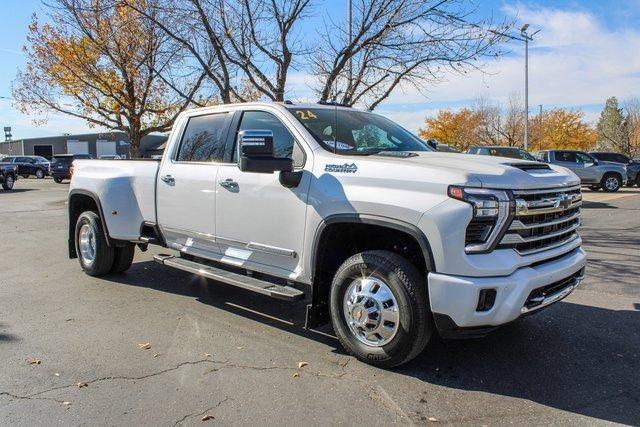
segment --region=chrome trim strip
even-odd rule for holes
[[[559,218],[561,219],[545,222],[526,224],[522,223],[520,220],[516,219],[513,221],[509,229],[509,231],[523,230],[554,225],[572,221],[576,219],[580,218],[580,210],[573,215],[568,217]]]
[[[297,253],[293,250],[282,248],[271,246],[253,242],[249,242],[246,246],[247,248],[269,253],[291,257],[295,258]]]
[[[521,255],[529,255],[538,253],[553,249],[570,243],[580,237],[576,232],[566,239],[555,243],[550,245],[539,248],[523,251],[515,249],[514,250]]]
[[[543,234],[525,238],[517,234],[506,234],[502,240],[500,244],[507,244],[528,243],[555,237],[574,231],[579,227],[579,223],[563,229],[559,230],[552,233]]]
[[[178,227],[170,226],[166,226],[166,225],[162,227],[168,231],[172,231],[185,234],[191,235],[194,237],[196,236],[212,242],[216,242],[216,238],[214,235],[207,233],[203,233]]]
[[[550,193],[559,192],[557,193],[578,190],[580,191],[581,185],[577,185],[569,187],[555,187],[542,189],[526,190],[512,190],[513,195],[522,195],[539,194]]]
[[[584,275],[576,276],[573,280],[574,283],[570,285],[561,291],[546,298],[542,302],[542,303],[531,308],[524,306],[521,309],[521,314],[530,313],[545,307],[562,299],[569,295],[580,283],[584,279]]]
[[[529,208],[530,205],[525,201],[521,199],[516,199],[516,216],[533,215],[539,214],[559,212],[581,206],[583,201],[581,199],[571,204],[566,207],[558,206],[559,207],[554,206],[538,208],[531,210]]]

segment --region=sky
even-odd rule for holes
[[[584,111],[586,121],[595,123],[606,99],[613,95],[622,100],[640,96],[640,10],[640,0],[526,1],[470,0],[480,17],[515,18],[517,28],[528,22],[532,31],[541,29],[529,47],[529,102],[530,114],[536,114],[540,109],[566,108]],[[472,105],[475,99],[481,96],[496,102],[506,102],[510,94],[524,94],[524,45],[520,42],[512,42],[506,46],[508,54],[486,62],[482,72],[476,71],[464,75],[446,74],[439,84],[418,91],[412,88],[399,88],[376,110],[413,131],[422,126],[426,117],[434,116],[440,109],[458,110]],[[0,16],[4,16],[0,31],[0,126],[12,126],[13,139],[86,132],[90,128],[81,120],[50,113],[45,124],[34,125],[33,120],[43,118],[25,115],[12,106],[11,85],[17,69],[24,66],[26,58],[22,51],[32,13],[42,15],[43,7],[40,0],[0,0]],[[309,84],[310,78],[300,71],[290,74],[287,96],[293,99],[304,99],[310,96]],[[316,0],[318,17],[330,13],[333,20],[344,19],[346,0]],[[307,31],[316,31],[311,26]]]

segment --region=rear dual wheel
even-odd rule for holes
[[[330,309],[333,328],[341,344],[352,354],[361,361],[381,367],[388,368],[402,364],[416,357],[426,346],[434,329],[427,296],[426,281],[422,274],[406,259],[392,252],[384,251],[367,251],[350,257],[340,266],[333,279],[330,298]]]
[[[76,251],[82,269],[88,274],[92,276],[99,276],[111,273],[118,273],[126,271],[131,265],[133,260],[135,246],[131,243],[127,242],[119,246],[109,245],[99,217],[95,212],[87,211],[81,214],[77,221],[75,231],[75,239]]]

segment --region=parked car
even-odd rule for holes
[[[42,179],[49,174],[49,162],[46,158],[39,156],[7,156],[1,161],[9,163],[15,163],[18,167],[18,173],[24,178],[29,178],[30,176],[34,176],[39,179]]]
[[[565,167],[573,171],[580,177],[582,185],[586,185],[591,189],[595,191],[601,188],[606,192],[617,192],[627,181],[627,171],[624,165],[606,162],[601,162],[585,152],[572,150],[545,150],[535,154],[538,160],[544,162],[554,164]]]
[[[100,160],[119,160],[123,158],[119,155],[115,154],[111,155],[101,155],[97,158]]]
[[[525,160],[534,161],[536,160],[530,153],[525,150],[516,147],[494,146],[472,146],[467,150],[467,154],[483,155],[504,157]]]
[[[600,161],[622,164],[626,166],[627,172],[627,185],[630,186],[636,185],[640,187],[640,159],[633,159],[623,154],[611,152],[590,152],[589,154]]]
[[[56,183],[62,183],[64,179],[71,179],[70,169],[74,160],[81,159],[94,159],[94,157],[88,154],[61,154],[59,155],[54,155],[50,167],[50,173]]]
[[[483,335],[498,326],[537,311],[567,296],[583,278],[586,259],[578,233],[581,198],[579,177],[567,169],[551,165],[493,157],[477,157],[435,152],[428,144],[390,120],[370,112],[323,104],[292,105],[271,103],[246,103],[203,108],[181,113],[174,126],[162,161],[75,160],[69,195],[69,253],[87,274],[95,276],[126,271],[132,263],[135,245],[159,244],[169,249],[154,258],[158,263],[286,301],[307,299],[307,328],[331,321],[341,344],[361,361],[383,367],[397,366],[419,355],[437,329],[442,335]]]
[[[15,182],[18,178],[18,167],[16,164],[9,162],[4,162],[0,161],[0,184],[4,190],[12,190],[14,186]]]

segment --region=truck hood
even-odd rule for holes
[[[419,166],[425,169],[459,176],[458,180],[472,186],[501,189],[529,189],[576,185],[580,184],[579,178],[572,172],[564,167],[543,163],[510,158],[456,153],[434,152],[416,152],[416,156],[405,158],[395,158],[377,154],[376,159],[386,158],[395,163],[402,163],[406,165]]]

